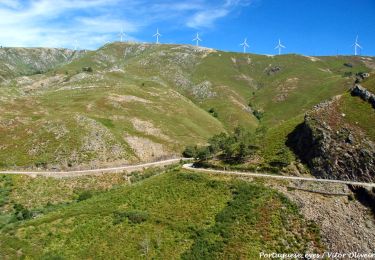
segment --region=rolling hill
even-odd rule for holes
[[[12,200],[20,201],[30,198],[16,189],[25,187],[40,187],[31,194],[31,198],[36,198],[35,193],[40,197],[49,201],[46,205],[41,205],[34,211],[27,211],[18,204],[15,209],[8,211],[8,215],[0,215],[0,257],[7,259],[21,258],[40,259],[76,259],[89,258],[104,259],[110,257],[116,259],[130,258],[135,259],[153,258],[162,259],[226,259],[230,258],[257,259],[260,252],[317,252],[321,252],[324,248],[320,240],[319,230],[313,222],[305,219],[300,215],[297,206],[280,193],[265,186],[259,182],[250,183],[242,180],[229,179],[190,173],[175,168],[167,170],[163,175],[155,176],[130,185],[122,183],[114,188],[94,194],[91,198],[81,196],[76,200],[63,204],[53,204],[55,197],[48,196],[56,190],[56,182],[44,178],[25,181],[9,175],[6,186],[20,195]],[[69,192],[75,182],[69,181],[63,183],[59,180],[59,192],[65,187]],[[9,221],[1,230],[1,223],[4,219]],[[29,202],[29,207],[40,203],[36,199],[34,204]],[[7,181],[0,179],[0,184]],[[80,180],[84,183],[90,180]]]
[[[374,110],[369,102],[349,92],[359,74],[374,70],[375,59],[371,57],[309,57],[297,55],[271,56],[233,53],[182,45],[164,45],[129,43],[112,43],[94,51],[73,52],[68,50],[9,48],[1,51],[0,110],[0,169],[65,169],[99,167],[158,160],[163,158],[179,156],[186,145],[205,145],[213,135],[224,132],[230,133],[239,126],[254,135],[259,150],[251,164],[281,171],[274,165],[281,161],[290,162],[298,158],[311,167],[313,175],[321,176],[328,166],[331,170],[326,178],[342,178],[342,168],[353,179],[348,167],[355,164],[366,166],[367,172],[358,179],[367,181],[374,162],[362,158],[364,148],[371,152],[374,139]],[[325,251],[366,252],[373,249],[374,231],[373,216],[363,201],[345,185],[308,183],[289,180],[275,180],[194,173],[181,169],[180,164],[165,168],[62,179],[13,175],[0,175],[0,258],[57,259],[107,258],[204,259],[258,259],[260,253],[321,253]],[[374,79],[372,75],[360,84],[372,92]],[[301,152],[321,151],[323,146],[325,154],[315,153],[316,157],[304,156]],[[354,160],[347,160],[345,152],[337,153],[336,147],[353,155]]]
[[[0,87],[0,168],[78,168],[150,161],[179,155],[186,145],[203,144],[214,134],[233,130],[238,124],[254,131],[261,128],[266,129],[261,155],[266,162],[274,160],[280,149],[284,149],[286,136],[303,120],[303,114],[320,102],[345,91],[352,85],[353,77],[357,72],[369,72],[374,64],[374,59],[369,57],[308,57],[296,55],[266,56],[262,55],[231,53],[182,45],[165,45],[126,43],[111,43],[95,51],[75,53],[67,50],[35,49],[14,49],[0,50],[4,61],[3,78]],[[22,62],[17,62],[14,56],[23,57]],[[11,68],[11,73],[5,68]]]

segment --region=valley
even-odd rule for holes
[[[0,56],[0,258],[54,259],[119,258],[146,259],[257,259],[261,253],[279,253],[373,252],[375,243],[374,198],[374,141],[375,111],[371,103],[371,95],[361,89],[374,93],[374,74],[375,58],[363,56],[342,56],[264,55],[235,53],[187,45],[113,42],[92,51],[39,48],[1,48]]]

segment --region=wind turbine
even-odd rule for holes
[[[243,52],[246,53],[246,48],[249,48],[249,46],[247,42],[247,38],[246,37],[244,41],[241,45],[240,43],[240,46],[243,46]]]
[[[156,34],[153,35],[153,37],[156,37],[156,44],[159,44],[159,37],[163,36],[159,33],[159,29],[157,28]]]
[[[126,35],[123,30],[123,29],[122,27],[121,31],[118,36],[120,37],[120,42],[123,42],[123,39]]]
[[[358,36],[357,34],[355,42],[352,46],[354,47],[354,52],[355,54],[353,55],[357,56],[358,50],[357,52],[357,48],[363,49],[362,48],[358,43]]]
[[[199,42],[202,41],[199,36],[199,33],[197,33],[195,39],[194,37],[193,41],[196,41],[196,46],[198,47],[199,46]]]
[[[77,51],[79,47],[78,41],[76,40],[75,39],[74,46],[74,51]]]
[[[281,40],[279,38],[278,44],[275,48],[276,50],[277,48],[279,52],[279,56],[281,53],[282,48],[287,48],[285,46],[281,44]]]

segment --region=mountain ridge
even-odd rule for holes
[[[3,81],[0,88],[1,104],[0,128],[1,136],[0,158],[3,168],[15,167],[28,168],[66,168],[82,166],[144,162],[179,154],[186,145],[205,143],[209,137],[220,132],[231,131],[234,127],[241,125],[254,131],[262,127],[266,127],[270,142],[280,144],[264,146],[262,157],[273,159],[284,145],[285,134],[277,132],[284,127],[290,129],[297,124],[291,122],[320,102],[343,92],[351,86],[352,78],[357,72],[369,72],[368,63],[374,63],[374,59],[366,57],[309,57],[294,55],[268,56],[227,52],[187,45],[166,45],[127,43],[116,42],[102,47],[95,51],[81,52],[71,60],[51,59],[56,62],[50,69],[39,74],[25,76],[23,63],[10,80]],[[58,50],[57,57],[61,55]]]

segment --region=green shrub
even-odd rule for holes
[[[15,204],[13,207],[15,211],[14,214],[17,220],[26,220],[32,218],[33,216],[32,212],[26,208],[21,204]]]
[[[88,191],[82,191],[84,192],[80,193],[77,199],[78,202],[86,200],[92,197],[93,196],[92,192]]]
[[[83,67],[82,70],[84,72],[89,72],[89,73],[93,72],[93,71],[92,67]]]
[[[197,156],[197,146],[187,146],[184,150],[182,154],[183,154],[184,157],[189,158],[196,158]]]
[[[114,219],[113,224],[116,225],[121,223],[125,220],[127,219],[130,223],[135,224],[139,224],[146,221],[149,217],[148,213],[147,212],[139,211],[130,211],[128,212],[115,212],[114,215]]]
[[[210,108],[208,111],[211,115],[217,118],[218,117],[218,113],[217,112],[214,108]]]
[[[42,160],[39,160],[35,162],[35,166],[38,168],[46,168],[48,163],[44,160],[40,159]]]
[[[259,120],[261,120],[263,118],[264,114],[264,112],[260,110],[253,110],[253,115]]]

